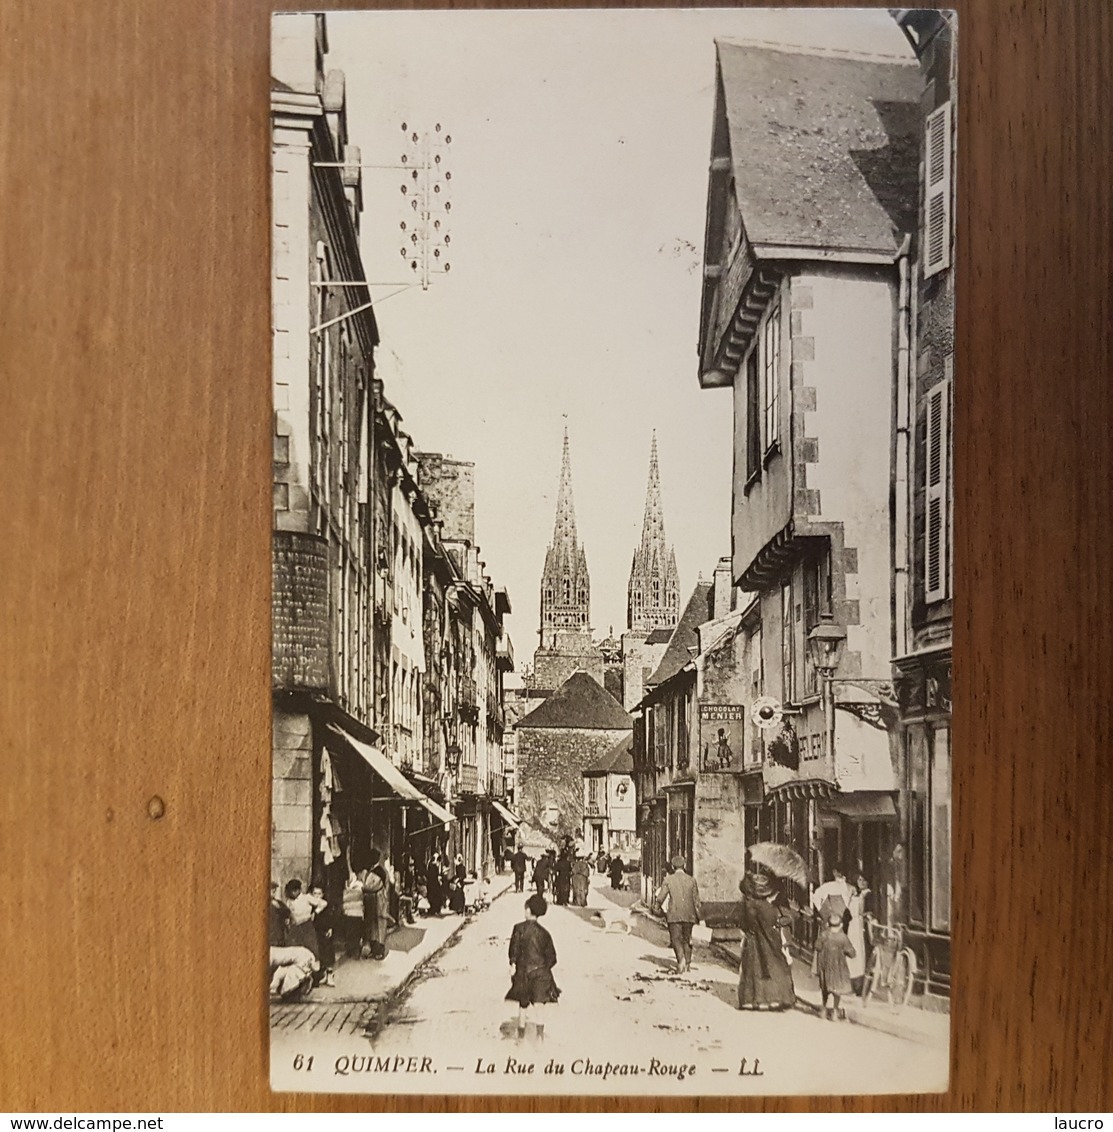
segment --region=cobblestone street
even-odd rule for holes
[[[377,1086],[400,1092],[541,1092],[592,1091],[609,1094],[689,1091],[694,1093],[849,1092],[884,1089],[894,1092],[930,1080],[945,1085],[948,1057],[946,1042],[934,1048],[847,1023],[826,1022],[805,1011],[756,1015],[735,1009],[736,974],[710,950],[698,947],[692,974],[676,976],[663,927],[612,902],[603,877],[594,877],[588,909],[552,907],[543,921],[553,935],[559,960],[555,975],[563,991],[560,1003],[544,1010],[545,1038],[520,1038],[504,1024],[516,1015],[516,1007],[503,1000],[510,980],[505,948],[513,924],[522,917],[522,898],[508,892],[451,938],[446,946],[426,960],[405,990],[389,1000],[379,1017],[379,1003],[292,1007],[272,1036],[275,1064],[314,1055],[304,1088],[367,1089],[369,1073],[390,1078]],[[544,1071],[549,1063],[565,1066],[563,1073]]]

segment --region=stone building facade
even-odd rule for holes
[[[425,621],[439,639],[441,688],[426,692],[426,703],[439,702],[440,714],[434,727],[425,730],[436,735],[446,793],[457,819],[451,832],[449,852],[462,855],[469,872],[479,876],[488,875],[509,836],[502,809],[509,793],[503,747],[505,728],[505,674],[513,669],[513,649],[503,621],[511,608],[507,590],[495,586],[481,557],[475,534],[474,464],[433,453],[415,453],[419,484],[429,506],[434,530],[427,538],[436,547],[435,570],[426,573]]]
[[[906,473],[898,482],[902,526],[899,543],[908,567],[895,576],[894,604],[900,624],[893,667],[899,707],[900,855],[891,860],[884,887],[889,919],[909,924],[909,938],[918,956],[924,985],[930,993],[947,994],[950,984],[951,876],[951,707],[953,583],[953,429],[955,140],[957,124],[957,73],[953,13],[899,8],[893,12],[921,64],[918,220],[904,285],[908,312],[902,345],[907,357],[898,406],[903,417],[910,413],[911,447],[899,454]]]
[[[637,848],[636,794],[633,780],[632,733],[625,733],[601,759],[590,765],[583,771],[584,799],[583,839],[586,850],[593,855],[603,852],[613,855],[620,854],[627,860],[634,855]]]
[[[276,17],[271,102],[273,178],[273,448],[273,723],[274,731],[272,875],[279,883],[296,876],[304,881],[335,864],[338,856],[322,845],[339,847],[335,829],[320,805],[321,782],[332,770],[326,750],[329,723],[337,722],[368,742],[373,739],[374,671],[370,612],[373,604],[373,523],[368,506],[369,456],[365,441],[371,405],[377,325],[363,290],[328,283],[363,278],[359,247],[360,180],[359,155],[348,145],[343,73],[324,68],[328,45],[324,17],[306,14]]]
[[[901,285],[914,218],[919,76],[909,60],[856,59],[719,42],[699,348],[701,385],[734,388],[733,581],[756,596],[759,611],[761,692],[782,704],[792,721],[777,745],[784,757],[762,761],[767,832],[800,851],[818,881],[837,863],[880,865],[896,840],[897,744],[885,691],[898,630],[890,590],[899,562],[891,492],[899,470],[895,414],[903,317]],[[807,646],[808,636],[827,616],[845,630],[845,651],[835,675],[833,726],[824,711],[824,686]]]
[[[448,472],[433,478],[454,539],[442,537],[443,522],[422,489],[419,458],[373,367],[379,336],[360,257],[361,155],[349,142],[344,75],[327,67],[328,39],[325,15],[292,13],[275,16],[271,108],[273,177],[273,670],[272,879],[321,883],[331,904],[340,906],[344,884],[379,852],[409,877],[436,849],[467,844],[473,872],[490,868],[493,824],[481,815],[505,791],[501,757],[503,676],[514,660],[501,622],[510,602],[488,577],[474,540],[474,500],[470,465],[453,464],[459,490],[448,488]],[[454,796],[482,800],[469,814],[445,807]]]
[[[526,833],[556,841],[565,836],[577,836],[583,833],[584,805],[583,771],[612,749],[621,736],[632,729],[632,720],[620,705],[588,672],[576,671],[554,693],[515,724],[517,777],[516,802]]]

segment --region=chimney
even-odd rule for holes
[[[723,557],[718,560],[714,573],[713,586],[713,618],[718,619],[730,613],[733,607],[733,598],[732,563],[730,557]]]

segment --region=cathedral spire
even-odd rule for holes
[[[666,544],[656,436],[655,430],[652,436],[649,469],[641,541],[634,554],[628,588],[628,629],[635,632],[648,632],[655,628],[669,628],[677,623],[679,611],[679,589],[674,551]]]
[[[641,550],[643,557],[652,562],[655,555],[664,550],[664,526],[660,485],[658,457],[655,429],[652,434],[650,459],[641,544]]]
[[[567,426],[564,431],[562,459],[553,537],[551,546],[563,553],[574,552],[578,546],[572,488],[570,453]]]
[[[582,634],[589,632],[590,585],[585,554],[577,535],[573,497],[569,437],[565,427],[557,503],[552,540],[547,550],[542,582],[541,605],[541,630],[543,643],[555,640],[551,634],[558,631]]]

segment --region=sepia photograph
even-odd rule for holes
[[[273,345],[272,754],[268,989],[271,1087],[278,1092],[644,1097],[929,1093],[948,1089],[951,988],[953,400],[957,17],[947,9],[748,9],[275,13],[270,90]]]

